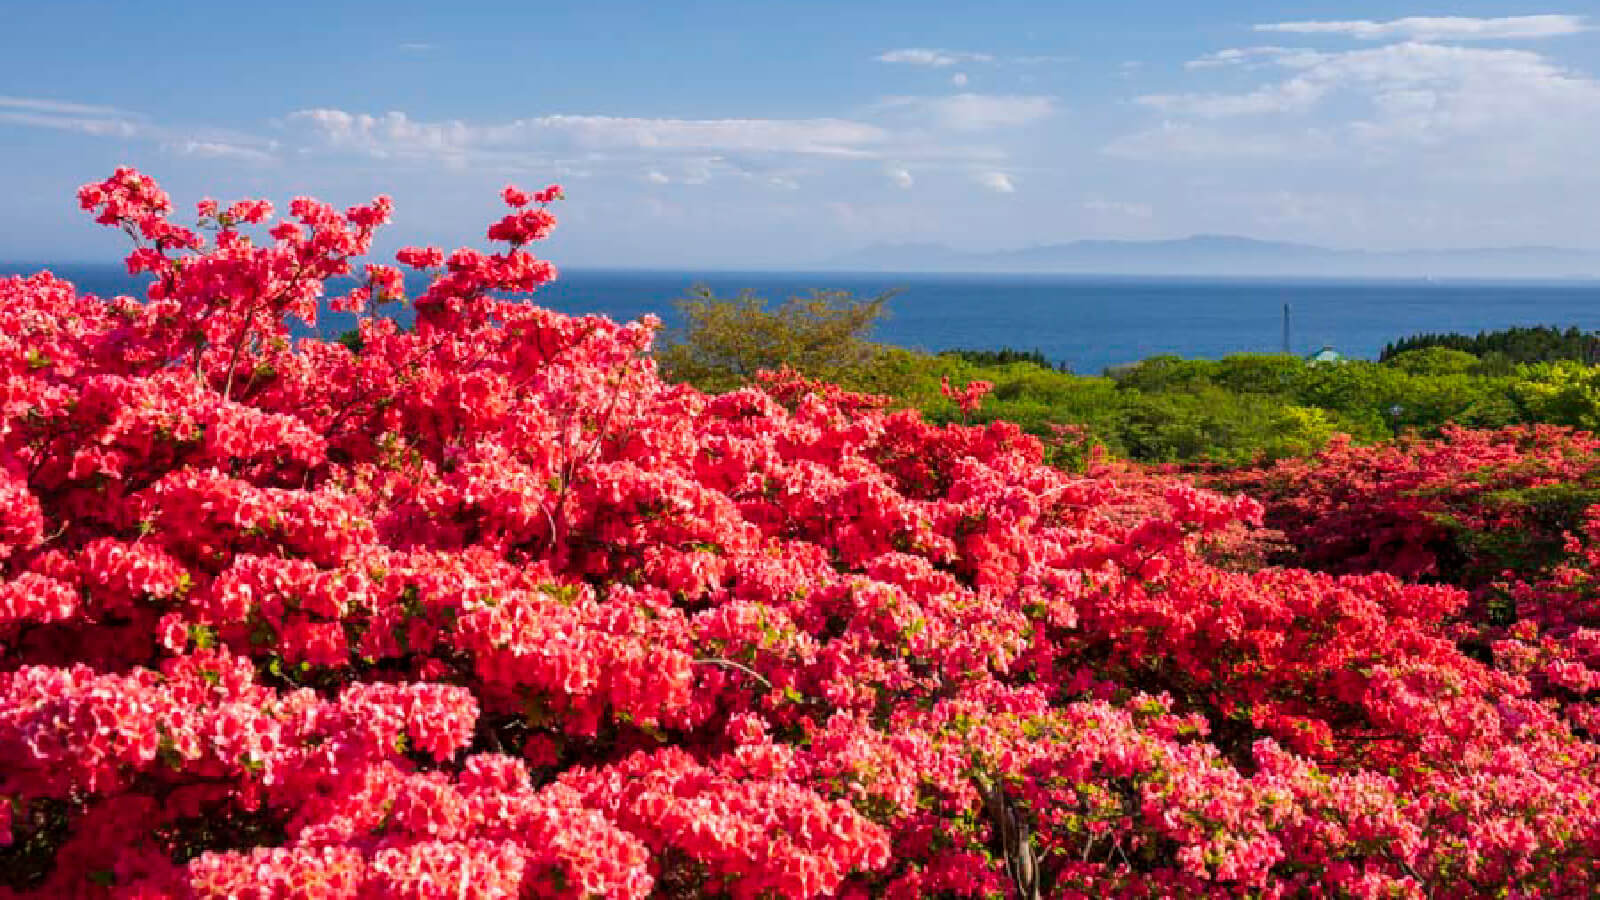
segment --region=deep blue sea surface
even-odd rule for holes
[[[845,289],[862,296],[900,289],[875,336],[888,343],[934,351],[957,348],[1033,348],[1083,374],[1160,354],[1215,358],[1235,352],[1276,352],[1282,345],[1282,305],[1291,304],[1292,350],[1307,354],[1327,345],[1350,357],[1375,358],[1386,342],[1418,332],[1467,332],[1537,324],[1600,330],[1600,281],[1560,282],[1254,280],[1022,275],[915,275],[818,272],[684,272],[569,269],[537,295],[537,302],[571,313],[599,313],[624,321],[652,312],[674,325],[673,302],[699,281],[726,295],[748,288],[774,301],[815,288]],[[140,295],[138,284],[115,265],[61,265],[49,267],[87,293]],[[333,316],[320,323],[323,334],[334,335],[349,325]],[[0,263],[0,274],[34,272],[41,266]]]

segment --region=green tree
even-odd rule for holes
[[[718,296],[706,285],[696,285],[677,305],[685,326],[668,334],[656,357],[666,377],[710,391],[725,391],[747,384],[758,371],[789,366],[809,376],[849,385],[863,378],[886,353],[886,348],[869,340],[873,326],[887,314],[887,303],[897,292],[888,292],[869,298],[858,298],[844,290],[816,290],[769,308],[768,301],[748,290],[730,298]]]
[[[1532,421],[1571,426],[1588,430],[1600,430],[1600,368],[1564,361],[1523,366],[1513,388],[1514,395]]]
[[[1466,351],[1439,346],[1430,346],[1398,353],[1385,360],[1385,364],[1412,375],[1436,375],[1465,374],[1478,371],[1482,361],[1476,356]]]
[[[1213,380],[1219,385],[1235,392],[1265,394],[1292,394],[1298,380],[1308,369],[1308,361],[1291,354],[1264,354],[1242,353],[1228,356],[1214,363]]]

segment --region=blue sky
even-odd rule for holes
[[[558,264],[755,268],[812,262],[874,242],[935,242],[983,250],[1085,238],[1158,238],[1217,232],[1372,249],[1530,244],[1600,247],[1600,11],[1583,4],[1125,1],[1115,3],[757,0],[743,2],[343,3],[0,3],[0,260],[113,260],[122,246],[75,211],[73,190],[125,163],[158,177],[187,209],[199,196],[288,198],[304,192],[345,204],[388,191],[399,207],[387,244],[478,242],[503,183],[566,185],[558,235],[544,249]]]

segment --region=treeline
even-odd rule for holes
[[[1433,343],[1388,353],[1384,361],[1313,362],[1288,354],[1238,354],[1214,361],[1157,356],[1101,376],[1075,376],[1034,350],[962,351],[933,354],[873,342],[870,329],[885,311],[886,297],[859,299],[840,292],[821,292],[773,306],[749,294],[725,300],[703,290],[683,301],[687,327],[666,336],[657,357],[667,377],[722,391],[746,383],[757,369],[786,365],[853,390],[887,395],[937,421],[1009,420],[1052,442],[1056,463],[1075,465],[1095,448],[1144,462],[1233,465],[1312,454],[1338,432],[1367,444],[1410,432],[1431,436],[1448,424],[1488,427],[1546,422],[1600,431],[1600,369],[1571,360],[1512,363],[1506,351],[1492,350],[1482,355]],[[982,379],[995,385],[978,413],[968,417],[939,389],[946,378],[957,386]],[[1540,329],[1512,329],[1500,346],[1522,348],[1511,332],[1539,333]]]
[[[1015,363],[1028,363],[1042,368],[1070,374],[1070,367],[1065,361],[1051,361],[1038,349],[1026,351],[1005,347],[998,350],[976,349],[958,349],[940,352],[939,356],[958,359],[976,365],[1009,365]]]
[[[1574,361],[1592,365],[1600,361],[1600,334],[1583,331],[1574,326],[1563,330],[1549,326],[1533,326],[1478,333],[1474,336],[1457,333],[1427,333],[1410,336],[1386,345],[1379,358],[1380,363],[1404,353],[1432,347],[1451,349],[1469,353],[1486,361],[1510,364],[1564,361]]]

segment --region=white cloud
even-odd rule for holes
[[[681,173],[673,180],[684,185],[702,185],[710,182],[720,162],[716,157],[705,159],[691,159],[683,164]]]
[[[128,138],[136,136],[140,129],[136,123],[127,120],[87,117],[42,115],[37,113],[0,110],[0,124],[7,124],[74,132],[99,137],[117,137]]]
[[[136,115],[114,107],[67,102],[36,98],[29,98],[0,95],[0,108],[31,111],[42,114],[125,118],[134,117]]]
[[[1080,204],[1081,208],[1089,212],[1138,219],[1150,219],[1153,215],[1153,209],[1149,204],[1117,201],[1111,201],[1100,199],[1091,199]]]
[[[274,162],[277,158],[274,152],[277,148],[276,142],[270,142],[264,146],[256,146],[219,140],[207,140],[188,139],[163,143],[163,149],[181,155],[205,158],[229,159],[260,163]]]
[[[1307,109],[1316,104],[1329,91],[1329,85],[1306,79],[1295,79],[1241,94],[1205,94],[1145,95],[1136,98],[1136,103],[1170,113],[1176,113],[1205,118],[1222,118],[1273,113],[1282,113]]]
[[[953,74],[950,80],[952,85],[958,87],[965,87],[969,82],[969,78],[967,74],[963,72],[958,72]]]
[[[974,177],[978,184],[997,193],[1009,194],[1015,193],[1016,188],[1011,176],[1005,172],[992,171],[979,173]]]
[[[1028,125],[1050,117],[1057,110],[1054,97],[1039,95],[997,95],[970,93],[960,93],[946,96],[894,97],[885,99],[880,105],[885,108],[908,110],[936,127],[953,131],[979,131]]]
[[[674,153],[715,151],[795,154],[846,157],[871,157],[890,135],[876,125],[841,119],[780,120],[776,119],[737,119],[699,120],[557,115],[515,120],[493,124],[471,124],[457,120],[433,122],[414,120],[401,111],[375,115],[332,109],[309,109],[291,113],[288,121],[305,127],[328,148],[362,153],[381,158],[434,158],[448,161],[507,151],[562,153],[636,151]]]
[[[558,115],[514,122],[484,132],[492,141],[517,140],[529,134],[547,132],[563,135],[583,146],[602,148],[649,148],[654,149],[759,151],[840,156],[871,156],[870,146],[886,141],[888,134],[878,126],[841,119],[786,120],[752,119],[690,120]]]
[[[1469,105],[1500,104],[1513,94],[1526,92],[1534,96],[1565,93],[1574,99],[1594,91],[1596,83],[1556,66],[1538,54],[1522,50],[1494,50],[1415,43],[1405,43],[1339,53],[1296,52],[1265,48],[1202,57],[1203,62],[1266,58],[1272,65],[1294,71],[1294,76],[1241,93],[1203,93],[1148,95],[1135,98],[1138,103],[1167,113],[1214,119],[1248,115],[1302,112],[1339,92],[1353,93],[1381,106],[1398,96],[1421,91],[1438,100]]]
[[[1023,66],[1051,65],[1069,61],[1073,57],[1062,55],[1029,55],[1010,57],[997,57],[989,53],[923,48],[905,48],[887,51],[873,58],[880,62],[938,68],[967,64],[989,64]]]
[[[1257,159],[1274,156],[1328,156],[1364,166],[1404,164],[1425,178],[1447,171],[1499,178],[1571,178],[1586,169],[1582,154],[1600,140],[1600,81],[1564,67],[1533,51],[1407,42],[1331,53],[1257,47],[1201,58],[1230,66],[1253,60],[1282,74],[1239,92],[1147,95],[1136,101],[1169,117],[1161,126],[1119,138],[1105,149],[1113,155],[1142,159]],[[1228,128],[1197,126],[1196,121],[1241,122]]]
[[[969,62],[990,62],[994,59],[990,54],[923,48],[904,48],[884,52],[875,58],[879,62],[930,67],[946,67]]]
[[[435,49],[436,45],[432,43],[424,42],[403,42],[398,45],[398,49],[408,52],[426,52]]]
[[[1240,64],[1267,48],[1228,48],[1185,62],[1185,69],[1192,69],[1217,68]]]
[[[1530,39],[1569,35],[1589,30],[1585,17],[1573,15],[1529,15],[1496,18],[1448,17],[1409,17],[1383,22],[1364,20],[1336,21],[1305,21],[1255,25],[1257,32],[1342,35],[1364,40],[1380,40],[1457,41]]]
[[[222,129],[177,127],[152,122],[144,115],[114,107],[44,99],[0,96],[0,124],[70,132],[95,137],[157,143],[164,152],[199,158],[221,158],[257,163],[274,162],[277,144],[252,136]]]
[[[113,107],[45,99],[10,96],[0,96],[0,124],[68,131],[93,136],[131,138],[147,130],[148,126],[143,116]]]
[[[1302,163],[1330,156],[1333,149],[1329,136],[1317,129],[1278,133],[1260,131],[1238,133],[1190,123],[1167,121],[1155,127],[1115,138],[1102,149],[1105,155],[1142,162],[1172,162],[1213,164],[1232,161],[1250,163],[1271,160],[1291,160]]]
[[[888,167],[917,166],[968,169],[1009,164],[1010,156],[1001,140],[975,145],[958,134],[991,125],[1021,122],[1033,117],[1027,102],[1015,103],[1004,97],[995,107],[955,99],[954,105],[906,98],[874,107],[876,115],[861,119],[669,119],[560,115],[487,122],[417,120],[402,112],[368,114],[336,109],[306,109],[289,114],[280,125],[287,150],[309,163],[318,158],[359,157],[407,168],[430,167],[458,171],[535,171],[570,178],[590,176],[659,184],[696,185],[726,179],[785,190],[854,169],[858,174],[881,177]]]
[[[902,189],[909,189],[915,185],[915,179],[911,172],[907,169],[903,167],[891,167],[886,170],[886,175],[892,184]]]
[[[1006,164],[1009,156],[1003,145],[968,146],[956,133],[983,132],[1029,124],[1050,115],[1055,106],[1052,97],[961,95],[891,98],[875,105],[872,119],[674,119],[557,115],[483,123],[417,120],[400,111],[376,115],[329,108],[300,110],[285,117],[286,134],[300,155],[354,155],[409,165],[435,165],[460,170],[513,167],[551,172],[577,171],[637,179],[640,172],[659,172],[676,184],[698,184],[726,174],[785,189],[839,165],[901,166],[907,163],[959,166]]]
[[[1191,70],[1212,69],[1230,67],[1256,68],[1273,65],[1295,68],[1312,66],[1325,59],[1327,55],[1313,50],[1275,46],[1257,46],[1242,48],[1229,48],[1185,62],[1185,68]]]

